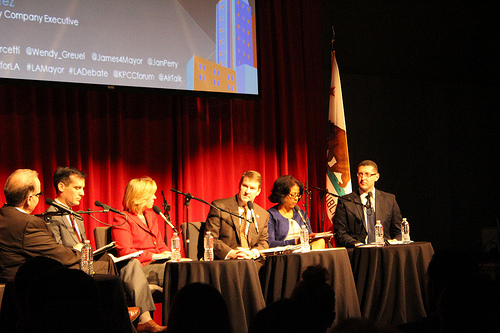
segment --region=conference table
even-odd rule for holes
[[[171,306],[174,297],[177,291],[188,284],[197,282],[209,284],[216,288],[222,295],[227,305],[231,321],[232,333],[246,333],[250,324],[256,313],[265,307],[265,302],[262,293],[256,263],[251,260],[216,260],[211,262],[197,261],[167,262],[165,269],[165,275],[163,313],[163,319],[166,323]]]
[[[327,281],[334,289],[336,298],[336,310],[337,316],[334,323],[350,317],[360,317],[361,314],[359,305],[357,292],[347,251],[345,248],[334,248],[332,249],[316,250],[305,253],[294,253],[271,255],[267,255],[265,265],[261,268],[260,275],[263,294],[267,305],[283,298],[289,298],[295,286],[300,279],[303,272],[308,266],[315,265],[320,265],[326,268],[329,274]]]
[[[419,320],[426,317],[425,273],[434,252],[431,242],[415,242],[409,244],[391,245],[379,247],[368,245],[355,248],[352,254],[352,270],[357,290],[362,317],[372,320],[383,325],[396,325]]]

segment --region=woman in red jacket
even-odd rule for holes
[[[163,283],[165,266],[165,259],[171,258],[171,253],[165,242],[162,234],[159,228],[161,224],[160,216],[155,213],[152,209],[156,198],[155,194],[157,186],[154,180],[149,177],[145,177],[131,180],[126,187],[123,200],[124,211],[125,215],[115,215],[114,224],[112,228],[112,237],[116,244],[116,248],[120,257],[129,254],[142,250],[142,254],[137,258],[141,263],[150,284],[155,284],[163,287]]]

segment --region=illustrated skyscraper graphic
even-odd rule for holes
[[[254,28],[254,18],[248,0],[220,0],[216,6],[216,64],[195,55],[188,64],[188,88],[195,90],[202,87],[214,91],[258,94],[257,70],[254,66],[255,61]]]

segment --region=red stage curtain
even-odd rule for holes
[[[187,220],[183,212],[183,198],[169,190],[173,187],[208,201],[235,195],[241,173],[252,168],[262,173],[264,181],[261,194],[255,202],[268,209],[273,205],[267,200],[273,183],[279,175],[290,174],[312,185],[324,187],[326,155],[326,117],[323,94],[320,35],[320,18],[321,8],[319,0],[261,0],[259,6],[262,86],[263,100],[236,100],[221,98],[200,98],[152,92],[122,92],[50,87],[0,85],[0,131],[1,135],[0,156],[0,183],[4,184],[9,174],[17,168],[30,168],[38,171],[46,197],[55,198],[52,175],[57,166],[72,165],[87,173],[86,194],[77,210],[98,209],[93,204],[95,199],[120,209],[124,189],[129,179],[148,175],[157,181],[158,188],[156,205],[161,206],[161,189],[172,206],[171,217],[176,226]],[[189,222],[205,220],[209,206],[192,200],[189,207]],[[314,227],[318,229],[318,204],[315,196],[310,214]],[[86,230],[92,230],[99,223],[86,217]],[[113,215],[93,214],[100,220],[110,222]],[[42,213],[47,207],[42,201],[34,213]],[[93,242],[93,233],[87,233]]]

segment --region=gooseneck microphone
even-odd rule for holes
[[[125,216],[125,214],[117,209],[116,209],[112,207],[102,203],[99,201],[95,201],[95,203],[94,204],[99,207],[104,208],[102,209],[106,212],[110,211],[121,215]]]
[[[306,227],[306,228],[310,229],[309,225],[308,225],[307,221],[303,215],[299,206],[297,205],[295,205],[293,209],[296,211],[297,211],[301,218],[303,222]]]
[[[154,205],[153,208],[154,212],[162,217],[165,221],[174,231],[174,232],[178,233],[177,229],[176,228],[166,217],[161,211],[161,210],[158,206]]]
[[[255,225],[255,226],[257,233],[259,232],[258,227],[258,223],[257,225],[255,216],[254,207],[254,203],[252,201],[248,201],[247,204],[247,205],[251,212],[252,221]]]
[[[57,208],[61,211],[65,212],[65,213],[73,215],[78,218],[82,220],[83,220],[82,216],[69,208],[63,205],[56,202],[49,198],[46,198],[45,202],[48,206],[49,205],[53,206]]]

